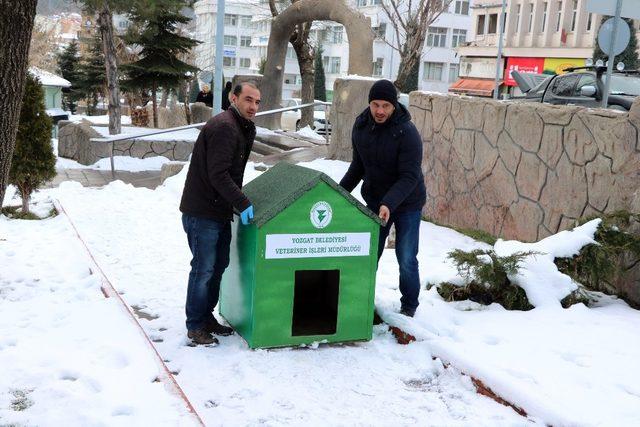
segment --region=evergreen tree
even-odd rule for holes
[[[77,42],[74,40],[59,54],[57,60],[58,70],[62,77],[69,81],[71,84],[71,88],[62,88],[63,96],[62,101],[64,109],[69,111],[73,114],[75,114],[76,106],[76,102],[81,96],[77,89],[79,79],[78,70],[79,63],[78,46]]]
[[[186,2],[179,0],[167,0],[150,8],[146,1],[138,1],[132,8],[131,18],[136,30],[129,33],[127,38],[130,43],[138,45],[142,47],[140,60],[123,66],[128,78],[124,85],[131,88],[150,88],[152,97],[154,127],[158,127],[157,116],[157,92],[160,87],[166,90],[178,87],[187,77],[187,72],[196,73],[198,68],[181,61],[177,55],[188,53],[199,41],[176,34],[177,24],[187,24],[191,19],[181,14],[181,8],[186,6]]]
[[[266,57],[262,57],[260,60],[259,65],[259,74],[264,75],[265,68],[267,60]]]
[[[87,114],[91,115],[95,114],[95,110],[99,97],[103,96],[107,84],[102,43],[100,36],[96,34],[91,40],[90,47],[88,54],[83,57],[78,67],[77,91],[85,98],[87,105]]]
[[[620,54],[615,57],[614,67],[620,62],[624,63],[626,70],[634,70],[640,68],[640,63],[638,55],[638,43],[635,30],[632,19],[623,18],[629,27],[630,31],[630,40],[625,50]],[[594,49],[593,58],[594,63],[599,59],[606,63],[608,56],[600,48],[597,42]],[[611,17],[609,16],[603,16],[602,19],[601,24]]]
[[[315,50],[315,74],[314,89],[315,99],[326,102],[326,85],[324,68],[322,59],[322,55],[323,51],[321,46],[318,46]]]
[[[29,73],[27,73],[16,141],[9,177],[9,183],[17,187],[22,199],[22,213],[29,213],[29,200],[32,192],[45,182],[55,177],[55,159],[51,142],[52,120],[46,115],[44,100],[44,91],[39,81]]]

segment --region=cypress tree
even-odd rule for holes
[[[624,63],[626,70],[636,70],[640,65],[637,49],[638,49],[638,44],[635,30],[632,19],[623,18],[629,27],[630,31],[630,39],[629,43],[623,52],[615,57],[615,62],[614,67],[620,62]],[[599,59],[606,63],[608,56],[600,48],[596,41],[593,56],[594,63]],[[601,25],[608,19],[612,17],[603,15]]]
[[[74,40],[59,54],[57,60],[58,68],[60,75],[71,83],[71,88],[62,88],[63,96],[62,101],[64,109],[69,111],[73,114],[75,114],[76,106],[76,102],[81,96],[77,89],[79,79],[78,70],[79,63],[78,46],[77,42]]]
[[[29,202],[31,194],[41,185],[55,176],[55,158],[51,142],[52,120],[46,115],[43,89],[39,81],[29,73],[27,73],[16,141],[9,177],[9,183],[17,187],[22,199],[22,214],[29,213]]]
[[[420,64],[417,60],[415,64],[412,68],[405,82],[405,87],[401,91],[408,94],[412,91],[418,90],[419,70]]]
[[[89,52],[82,59],[78,67],[77,91],[86,99],[87,107],[87,115],[91,115],[95,114],[95,110],[99,97],[103,96],[107,84],[102,41],[99,35],[95,34],[91,40]]]
[[[145,7],[145,2],[136,3],[131,14],[131,18],[137,31],[131,31],[127,38],[129,43],[136,44],[142,47],[140,60],[123,66],[128,78],[124,84],[129,88],[150,88],[152,97],[154,127],[158,127],[157,116],[157,92],[160,87],[166,90],[175,88],[187,78],[186,72],[196,73],[198,68],[181,61],[177,55],[188,53],[199,41],[176,34],[177,24],[187,24],[191,19],[181,14],[180,10],[187,3],[177,0],[161,5],[164,7]]]
[[[322,55],[323,51],[321,46],[317,46],[315,54],[315,61],[314,59],[315,70],[314,95],[315,99],[326,102],[326,85],[324,68],[322,59]]]

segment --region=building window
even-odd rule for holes
[[[224,45],[227,46],[237,46],[237,37],[235,36],[231,36],[225,35],[224,38]]]
[[[243,68],[250,68],[251,66],[251,62],[250,58],[240,58],[240,67]]]
[[[594,14],[590,13],[588,15],[587,27],[586,28],[587,31],[591,31],[592,27],[592,23],[593,15]]]
[[[428,30],[427,42],[427,46],[432,47],[446,47],[446,39],[447,29],[445,28],[433,27],[429,27]]]
[[[240,26],[244,28],[251,28],[252,26],[252,16],[248,15],[241,15],[240,18]]]
[[[122,29],[125,29],[129,27],[129,21],[123,20],[118,22],[118,27]]]
[[[562,18],[562,1],[558,1],[557,4],[557,19],[556,32],[560,31]]]
[[[225,56],[224,58],[223,56],[223,66],[226,67],[235,67],[236,63],[236,58],[234,57],[229,57]]]
[[[329,43],[339,44],[343,42],[343,27],[341,26],[336,26],[331,28],[330,38]]]
[[[374,34],[374,38],[384,40],[386,35],[386,23],[380,23],[379,26],[375,27],[372,28]]]
[[[456,47],[466,42],[466,35],[467,31],[466,30],[458,29],[453,29],[452,42],[452,47]]]
[[[243,47],[251,47],[251,36],[241,36],[240,41],[240,46]]]
[[[515,33],[518,33],[519,31],[519,24],[521,12],[521,6],[522,5],[518,4],[516,9],[515,28]]]
[[[573,0],[572,20],[571,21],[571,32],[575,31],[577,18],[578,1],[577,0]]]
[[[443,63],[433,62],[424,62],[423,80],[428,81],[441,81],[443,72]]]
[[[543,11],[541,27],[541,32],[544,32],[546,27],[547,15],[548,2],[544,2],[543,5]]]
[[[488,34],[496,34],[497,32],[498,15],[496,14],[490,14],[489,17]]]
[[[476,33],[479,35],[483,35],[484,34],[485,20],[485,15],[479,15],[478,18],[477,25],[477,29]]]
[[[529,13],[528,30],[529,34],[532,30],[533,20],[533,13],[534,5],[535,4],[531,3],[529,5]]]
[[[293,47],[292,46],[288,46],[287,48],[287,52],[286,57],[290,59],[296,59],[297,57],[297,56]]]
[[[459,64],[450,64],[449,71],[449,80],[447,80],[451,83],[456,82],[459,76]]]
[[[378,77],[382,76],[383,70],[383,63],[384,59],[382,58],[376,58],[376,60],[373,64],[373,68],[372,75]]]
[[[469,13],[469,0],[456,0],[455,5],[455,9],[454,9],[456,14],[468,15]]]
[[[227,26],[237,26],[238,19],[238,15],[232,14],[225,14],[224,21],[224,25]]]
[[[357,7],[363,7],[367,6],[367,0],[357,0]]]
[[[339,57],[332,57],[327,56],[323,57],[323,65],[328,75],[329,74],[336,74],[340,73],[341,58]]]

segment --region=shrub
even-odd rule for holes
[[[9,175],[9,183],[16,186],[22,199],[22,212],[26,214],[29,210],[29,200],[32,193],[41,185],[55,176],[55,158],[51,143],[52,121],[46,114],[44,102],[44,93],[41,85],[37,79],[28,73],[26,78],[15,148]]]

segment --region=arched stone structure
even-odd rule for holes
[[[372,72],[373,52],[373,36],[370,24],[370,19],[348,7],[343,0],[300,0],[287,8],[273,20],[268,44],[267,59],[261,88],[263,104],[262,111],[278,108],[281,102],[284,66],[288,42],[296,24],[318,20],[325,20],[338,22],[345,27],[349,43],[349,64],[348,73],[364,76],[370,76]],[[265,126],[271,128],[279,127],[280,113],[261,118],[260,123]]]

